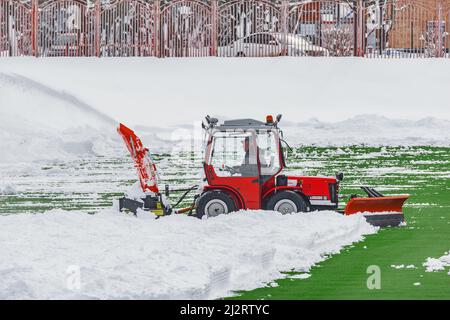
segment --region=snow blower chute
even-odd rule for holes
[[[338,205],[340,183],[344,176],[340,172],[334,177],[295,176],[282,173],[286,166],[287,153],[290,148],[284,140],[282,131],[278,126],[282,115],[278,115],[275,119],[268,115],[265,122],[251,119],[229,120],[219,124],[218,119],[207,116],[202,126],[205,132],[205,148],[203,164],[204,176],[201,189],[197,186],[179,190],[185,192],[175,206],[171,207],[158,188],[156,167],[150,157],[148,149],[144,148],[141,142],[133,131],[121,124],[118,130],[122,136],[135,163],[143,191],[148,195],[144,199],[137,199],[120,198],[120,209],[127,209],[134,212],[139,208],[152,211],[157,210],[158,214],[185,213],[200,218],[204,216],[211,217],[244,209],[254,210],[261,209],[278,211],[284,214],[322,210],[334,210],[344,215],[363,214],[369,223],[376,226],[396,226],[405,221],[402,211],[403,203],[408,199],[408,195],[394,196],[385,196],[370,187],[361,187],[367,193],[367,197],[352,195],[344,209],[339,211]],[[181,209],[174,209],[188,193],[194,190],[198,190],[191,206]],[[165,185],[166,197],[170,188]]]
[[[148,148],[144,147],[141,141],[131,129],[122,124],[120,124],[117,130],[122,137],[133,160],[136,168],[142,190],[146,196],[138,199],[134,199],[123,197],[119,199],[119,211],[126,209],[136,214],[139,208],[152,212],[159,216],[175,213],[185,213],[192,210],[193,206],[176,210],[169,205],[166,197],[169,193],[169,189],[167,185],[165,189],[165,194],[161,193],[158,186],[159,179],[156,166],[152,159]],[[194,190],[197,186],[186,189],[179,189],[175,191],[185,191],[185,195],[181,196],[179,203],[184,199],[188,193]]]

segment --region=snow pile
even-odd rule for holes
[[[397,60],[393,61],[361,59],[214,59],[99,59],[95,58],[57,59],[0,59],[0,162],[71,159],[78,157],[115,154],[119,149],[122,156],[124,149],[115,131],[118,121],[124,122],[135,130],[152,152],[159,153],[192,150],[201,151],[201,127],[199,121],[207,114],[220,116],[220,120],[227,118],[247,118],[264,119],[266,114],[283,113],[282,127],[290,145],[351,145],[355,144],[378,145],[450,145],[450,119],[447,94],[449,65],[440,60],[415,61]],[[374,77],[364,82],[369,74]]]
[[[283,113],[283,121],[302,122],[313,117],[328,122],[342,121],[359,114],[378,114],[393,118],[417,120],[428,116],[450,120],[448,105],[448,95],[450,64],[444,59],[383,59],[333,58],[323,59],[286,57],[272,58],[199,58],[168,59],[146,58],[100,58],[18,58],[0,59],[0,72],[17,73],[55,88],[69,92],[118,120],[133,125],[140,124],[150,126],[165,127],[192,123],[201,119],[207,114],[225,115],[234,118],[251,118],[262,119],[268,114]]]
[[[443,59],[415,60],[411,59],[397,60],[343,58],[318,59],[281,57],[272,59],[230,59],[226,58],[178,59],[128,58],[124,59],[68,58],[35,59],[31,58],[0,59],[0,73],[22,79],[33,79],[42,88],[52,88],[53,98],[72,104],[75,96],[113,118],[130,126],[143,136],[150,149],[161,149],[172,139],[177,139],[200,128],[199,122],[207,114],[220,116],[221,120],[225,118],[247,118],[264,119],[267,114],[283,113],[282,126],[291,144],[342,145],[358,144],[387,145],[450,145],[450,114],[448,106],[448,94],[450,65]],[[0,108],[11,104],[19,109],[30,106],[34,112],[43,104],[39,97],[28,95],[29,87],[18,97],[23,103],[15,103],[17,90],[1,89],[4,79],[0,78]],[[49,122],[56,116],[47,109],[39,109]],[[48,101],[47,105],[53,105],[56,101]],[[66,119],[71,120],[72,116],[66,115]]]
[[[343,121],[335,122],[325,122],[314,119],[296,124],[289,124],[283,127],[286,137],[291,144],[296,145],[342,146],[357,145],[386,146],[423,146],[427,145],[444,146],[450,146],[450,121],[446,120],[441,120],[430,117],[415,121],[413,120],[391,119],[383,116],[371,114],[359,115]]]
[[[175,299],[197,299],[214,298],[230,295],[232,290],[245,290],[263,286],[278,278],[289,277],[279,272],[293,270],[306,273],[315,264],[325,259],[330,254],[339,252],[342,247],[363,239],[364,235],[376,233],[377,229],[369,225],[362,216],[342,216],[333,212],[325,212],[289,215],[263,211],[233,213],[212,219],[200,220],[182,215],[167,217],[155,220],[150,213],[136,218],[106,211],[96,215],[88,215],[81,212],[70,212],[55,210],[45,214],[27,215],[23,214],[1,217],[0,250],[0,298],[25,299],[89,298],[112,299],[116,298]]]
[[[430,272],[441,271],[445,270],[445,267],[449,267],[450,265],[450,253],[445,253],[445,255],[440,257],[441,258],[434,258],[428,257],[426,261],[422,266],[426,267],[426,272]],[[450,276],[450,271],[449,274]]]
[[[335,122],[327,122],[316,119],[295,123],[289,121],[281,122],[280,126],[283,130],[285,138],[291,146],[313,145],[318,146],[348,146],[359,145],[382,146],[450,146],[450,121],[431,118],[426,118],[419,120],[390,119],[383,116],[366,114],[355,116],[347,120]],[[150,148],[158,151],[168,151],[174,153],[178,151],[188,152],[193,150],[201,153],[203,135],[201,129],[201,123],[197,123],[196,126],[187,126],[175,128],[137,127],[136,131],[146,145],[154,147]],[[218,116],[220,123],[229,118],[225,116]]]
[[[115,134],[116,123],[113,119],[99,112],[76,97],[65,92],[56,90],[33,80],[14,74],[6,74],[0,73],[0,150],[0,162],[26,162],[40,160],[68,159],[81,156],[90,156],[110,154],[119,140]]]

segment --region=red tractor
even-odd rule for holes
[[[283,139],[283,132],[278,126],[282,115],[278,115],[275,120],[269,115],[265,122],[250,119],[230,120],[219,124],[218,120],[207,116],[203,127],[205,131],[204,174],[202,185],[178,191],[186,191],[176,205],[178,205],[190,191],[198,190],[192,206],[181,209],[174,209],[166,199],[170,189],[167,185],[165,194],[161,193],[158,188],[156,167],[150,157],[148,149],[144,148],[141,142],[134,132],[121,124],[118,130],[122,136],[135,162],[143,191],[148,195],[141,199],[122,198],[119,202],[120,210],[127,209],[135,213],[138,207],[162,215],[176,213],[188,213],[199,218],[204,216],[211,217],[244,209],[254,210],[259,209],[278,211],[284,214],[322,210],[338,210],[339,183],[343,178],[343,174],[339,173],[334,177],[316,177],[284,175],[283,171],[286,166],[287,152],[290,148]],[[384,196],[372,188],[362,187],[368,196],[363,198],[352,196],[344,210],[339,212],[348,215],[363,212],[369,222],[377,226],[389,226],[398,225],[404,221],[402,206],[409,196]]]

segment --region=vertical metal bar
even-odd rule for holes
[[[446,45],[445,46],[445,54],[447,58],[450,58],[450,18],[450,6],[447,6],[447,13],[445,23],[446,32],[445,41]]]
[[[42,50],[44,38],[44,32],[41,33],[42,15],[42,14],[39,8],[37,13],[38,17],[38,24],[37,29],[38,27],[37,36],[38,34],[37,49],[37,53],[39,56],[43,55],[43,50]]]
[[[7,2],[7,14],[6,18],[7,28],[7,32],[6,37],[7,35],[8,51],[8,55],[10,56],[14,56],[13,47],[13,43],[14,39],[12,39],[13,33],[12,26],[13,28],[14,22],[14,18],[15,14],[13,10],[14,10],[13,3],[9,2]]]
[[[287,28],[288,20],[289,8],[289,4],[288,0],[283,0],[281,4],[280,13],[281,17],[281,28],[282,48],[282,55],[287,56],[288,54],[287,36],[288,32],[288,26]]]
[[[6,8],[6,4],[4,0],[0,0],[0,56],[6,55],[4,52],[6,51],[7,35],[7,30],[6,15],[5,13],[7,12]],[[1,25],[2,26],[4,27],[2,29]],[[3,29],[3,34],[2,32]]]
[[[38,40],[38,47],[39,55],[41,56],[45,56],[46,54],[45,49],[44,49],[46,46],[45,42],[46,42],[48,37],[48,33],[43,27],[45,23],[45,14],[42,8],[39,8],[38,15],[39,23],[38,27],[41,31],[38,31],[39,35]]]
[[[161,57],[161,53],[160,46],[161,40],[160,21],[160,5],[159,0],[154,0],[154,8],[153,12],[154,24],[153,48],[155,56],[159,58]]]
[[[154,6],[154,2],[147,4],[145,16],[144,14],[144,22],[143,22],[146,27],[146,37],[147,44],[148,56],[154,56],[154,39],[153,41],[154,33],[154,18],[153,14]]]
[[[97,57],[101,57],[100,42],[101,44],[101,9],[102,11],[101,4],[101,0],[95,0],[94,9],[94,39],[95,45],[94,43],[95,49],[95,56]]]
[[[10,28],[11,22],[10,24],[11,15],[12,7],[11,9],[12,4],[11,2],[7,2],[6,5],[7,9],[6,10],[5,18],[6,24],[6,36],[7,48],[4,48],[8,50],[7,56],[12,56],[12,46],[10,36],[11,33]]]
[[[16,10],[15,29],[18,35],[20,34],[23,28],[23,11],[20,5],[17,5],[15,9]],[[22,51],[20,40],[20,36],[17,36],[16,40],[15,53],[16,56],[20,56]]]
[[[120,16],[119,14],[120,20],[116,20],[119,25],[118,35],[120,47],[119,45],[119,49],[120,48],[119,52],[119,56],[123,57],[124,55],[126,43],[124,42],[126,41],[124,29],[124,21],[123,17],[125,16],[125,8],[126,4],[122,1],[121,3],[120,1]]]
[[[138,56],[137,45],[135,38],[137,27],[136,11],[136,7],[138,3],[138,1],[134,2],[134,15],[131,20],[130,22],[129,31],[128,29],[129,34],[128,41],[130,49],[129,48],[130,54],[128,55],[133,56]],[[132,10],[132,7],[129,1],[128,3],[128,10]],[[128,16],[130,16],[130,13],[128,13]]]
[[[352,40],[354,41],[354,46],[356,49],[355,56],[362,57],[364,57],[365,50],[364,47],[365,47],[364,42],[365,38],[364,33],[364,23],[365,9],[363,0],[359,0],[356,6],[357,16],[357,20],[356,22],[354,21],[356,24],[356,39]]]
[[[219,17],[218,1],[216,0],[212,0],[211,9],[211,22],[212,26],[211,31],[211,56],[218,56],[218,15]]]
[[[106,8],[101,10],[107,13],[104,15],[105,31],[105,48],[106,54],[109,58],[112,54],[110,53],[115,51],[115,44],[114,27],[112,24],[112,18],[113,12],[117,11],[117,4],[112,8]]]
[[[3,55],[4,47],[4,38],[3,29],[4,31],[3,24],[4,4],[3,0],[0,0],[0,57],[4,56]]]
[[[404,40],[403,26],[404,26],[404,8],[400,11],[395,11],[395,3],[392,3],[391,10],[391,15],[395,17],[394,22],[396,24],[392,29],[392,31],[388,33],[387,38],[387,47],[392,50],[393,53],[392,58],[398,58],[400,50],[405,47]],[[400,12],[399,13],[397,18],[396,12]]]
[[[416,47],[417,47],[416,34],[415,24],[416,20],[416,9],[414,6],[411,10],[410,17],[408,23],[409,23],[410,41],[411,52],[410,55],[411,58],[416,58],[417,56],[418,51]]]
[[[442,57],[443,52],[442,47],[442,31],[441,27],[442,21],[442,5],[443,4],[439,3],[437,5],[438,9],[437,7],[437,29],[438,27],[437,36],[437,55],[438,57]]]
[[[6,4],[4,0],[0,0],[0,50],[0,54],[1,56],[5,55],[6,57],[5,50],[6,52],[7,36],[7,22],[6,15],[7,10]],[[3,24],[3,29],[1,27]],[[3,34],[2,35],[2,30],[3,30]],[[1,41],[2,39],[3,41],[2,43]]]
[[[106,8],[104,8],[100,7],[100,19],[99,30],[94,32],[98,33],[98,37],[99,45],[95,44],[95,49],[96,51],[98,47],[99,53],[95,52],[95,55],[99,54],[100,56],[104,56],[104,55],[108,56],[108,44],[107,39],[108,31],[107,33],[108,27],[107,21],[106,17],[108,13]],[[103,41],[103,30],[105,30],[105,34],[104,43]],[[97,36],[95,36],[95,41],[97,41]]]

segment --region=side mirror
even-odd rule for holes
[[[336,178],[339,182],[343,180],[344,178],[344,174],[341,172],[340,172],[336,174]]]
[[[211,118],[208,114],[205,118],[209,126],[211,127],[215,126],[218,122],[218,119],[216,118]]]
[[[282,119],[282,114],[278,114],[276,117],[277,124],[279,121],[280,123],[281,117]]]

